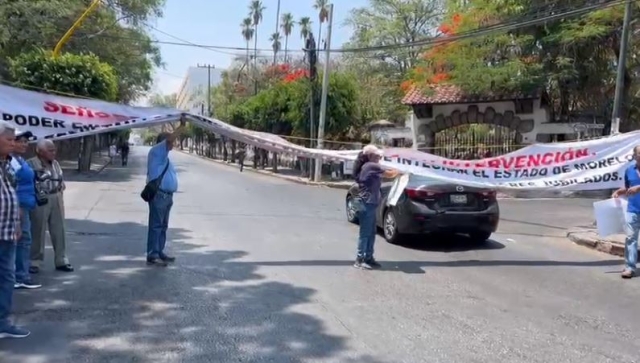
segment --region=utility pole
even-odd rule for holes
[[[330,58],[331,40],[332,34],[333,12],[334,7],[333,4],[329,4],[329,11],[327,33],[325,52],[325,60],[323,72],[322,92],[321,97],[320,114],[318,132],[318,141],[317,148],[322,149],[324,145],[324,133],[327,109],[327,97],[329,85]],[[322,158],[318,158],[316,161],[314,179],[318,183],[321,178],[322,164]]]
[[[310,97],[310,111],[309,116],[310,130],[310,140],[309,147],[314,148],[315,132],[315,105],[316,95],[317,67],[317,51],[315,39],[313,33],[310,32],[307,37],[304,50],[307,55],[307,60],[309,64]],[[313,159],[309,159],[309,177],[311,180],[313,173]]]
[[[197,67],[200,68],[206,68],[207,70],[207,78],[208,76],[207,85],[208,85],[207,90],[207,117],[211,117],[212,115],[211,98],[211,68],[215,69],[214,65],[207,64],[203,65],[198,64]]]
[[[621,113],[622,113],[622,105],[624,96],[624,85],[626,69],[626,62],[629,39],[631,14],[632,12],[632,0],[627,0],[626,3],[623,24],[620,47],[618,62],[616,84],[614,102],[612,114],[612,118],[610,134],[614,135],[619,133]]]

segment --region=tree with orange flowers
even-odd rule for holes
[[[565,117],[573,112],[587,112],[609,118],[611,103],[611,90],[615,80],[615,65],[619,53],[620,35],[624,6],[604,8],[578,17],[571,17],[525,27],[510,27],[508,31],[495,31],[487,35],[455,40],[455,36],[472,34],[477,29],[521,22],[581,7],[589,2],[582,0],[562,0],[550,2],[523,0],[477,0],[465,2],[449,0],[446,7],[447,16],[438,28],[438,41],[424,51],[421,63],[412,69],[401,88],[424,87],[440,83],[453,84],[470,93],[503,93],[528,91],[533,89],[544,90],[551,96],[554,114]],[[640,103],[631,97],[634,89],[640,89],[637,78],[632,77],[633,69],[640,69],[640,42],[631,40],[630,53],[625,80],[626,108],[628,119],[634,111],[640,115]]]

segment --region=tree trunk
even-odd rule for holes
[[[287,63],[288,45],[288,41],[289,35],[285,36],[285,40],[284,57],[284,61],[285,65]]]
[[[236,148],[237,144],[235,140],[232,140],[231,143],[231,163],[235,163],[236,159]]]
[[[274,152],[273,155],[273,172],[276,173],[278,172],[278,154]]]
[[[92,136],[86,136],[82,138],[82,142],[79,154],[78,165],[78,172],[89,172],[91,169],[92,155],[95,138],[92,134]]]
[[[223,160],[224,161],[226,162],[228,159],[228,154],[226,144],[226,137],[223,137],[221,143],[222,148]]]

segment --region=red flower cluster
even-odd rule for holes
[[[296,81],[304,77],[309,77],[309,71],[305,69],[299,69],[294,71],[290,72],[284,77],[283,81],[286,83],[291,83]]]
[[[449,78],[448,74],[444,73],[436,73],[431,79],[431,83],[436,84],[444,82],[448,80]]]
[[[445,23],[441,24],[438,28],[439,31],[444,34],[449,36],[455,34],[458,30],[462,21],[463,20],[461,15],[457,13],[452,16],[451,21],[450,23]]]

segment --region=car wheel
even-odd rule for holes
[[[476,232],[470,233],[470,238],[475,241],[480,242],[486,242],[490,237],[492,233],[490,232],[482,231],[478,231]]]
[[[348,195],[346,201],[346,211],[347,221],[351,223],[358,224],[358,215],[352,196]]]
[[[400,242],[402,236],[398,231],[397,226],[397,222],[395,214],[392,209],[388,209],[384,214],[383,225],[383,236],[389,243],[396,244]]]

